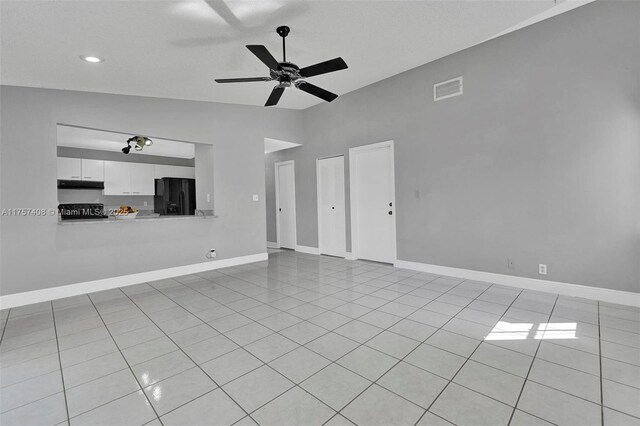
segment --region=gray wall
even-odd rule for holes
[[[198,144],[195,147],[195,161],[196,183],[196,206],[198,210],[215,210],[214,200],[215,202],[214,190],[214,175],[215,177],[214,162],[215,154],[212,146],[208,145]],[[207,201],[207,195],[209,195],[209,201]]]
[[[266,230],[264,195],[264,137],[288,140],[302,140],[301,112],[278,109],[80,92],[1,86],[0,93],[2,103],[0,145],[0,205],[4,208],[54,208],[57,201],[56,178],[56,123],[64,123],[93,128],[118,129],[123,132],[147,134],[211,145],[215,154],[213,167],[215,218],[163,222],[59,225],[56,217],[2,217],[0,225],[2,295],[207,261],[204,256],[208,249],[217,248],[219,259],[265,252]],[[260,202],[252,202],[251,194],[260,194]]]
[[[409,71],[304,111],[305,145],[287,154],[267,157],[267,171],[275,160],[296,160],[297,231],[299,245],[317,247],[316,158],[340,154],[348,155],[348,148],[386,140],[395,140],[398,259],[638,292],[640,282],[640,2],[596,2]],[[465,95],[433,103],[432,84],[463,74]],[[547,263],[549,272],[545,278],[537,274],[538,263]],[[515,260],[515,269],[507,269],[507,257]]]

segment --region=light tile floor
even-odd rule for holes
[[[636,425],[640,424],[640,309],[409,271],[374,263],[280,251],[271,253],[269,261],[159,281],[1,311],[0,374],[0,422],[3,426],[18,425],[96,424],[109,425],[207,425],[211,424],[266,425],[435,425],[446,424],[469,425]]]

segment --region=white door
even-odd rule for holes
[[[131,182],[130,163],[109,161],[104,161],[104,195],[131,195]]]
[[[295,182],[294,161],[275,163],[276,189],[277,225],[278,237],[278,242],[280,247],[294,249],[296,248],[296,223],[295,200]]]
[[[391,141],[350,149],[351,204],[352,224],[352,250],[357,258],[389,263],[393,263],[396,259],[395,222],[395,192],[393,154],[393,142]]]
[[[82,165],[82,180],[93,181],[104,181],[104,160],[82,159],[81,163]]]
[[[321,254],[344,257],[346,253],[345,214],[344,160],[343,156],[319,159],[317,163],[318,195],[318,215],[319,249]]]
[[[81,180],[81,159],[77,158],[57,157],[57,179],[64,180]]]
[[[131,195],[155,195],[155,169],[154,164],[130,163],[131,189]]]

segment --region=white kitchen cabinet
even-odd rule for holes
[[[173,177],[176,178],[195,178],[195,168],[193,167],[180,166],[164,165],[155,165],[155,178]]]
[[[167,165],[154,165],[154,172],[155,178],[174,177],[175,171],[174,172],[175,166]]]
[[[104,195],[155,195],[154,164],[132,163],[104,161],[104,180],[105,184],[104,191]]]
[[[117,162],[111,161],[104,161],[104,195],[131,195],[131,177],[130,166],[132,163]]]
[[[75,158],[57,157],[57,179],[62,180],[82,180],[82,167],[80,158]]]
[[[104,181],[104,160],[82,159],[81,162],[82,180],[93,181]]]
[[[195,167],[193,167],[175,166],[175,172],[174,170],[175,176],[172,177],[185,178],[195,178]]]
[[[131,185],[131,195],[155,195],[155,177],[154,166],[153,164],[129,163],[130,167]]]

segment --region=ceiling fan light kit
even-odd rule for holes
[[[333,101],[338,95],[307,82],[305,78],[337,71],[348,68],[344,60],[339,57],[303,68],[299,68],[296,64],[286,61],[286,44],[285,40],[290,31],[289,27],[281,26],[276,29],[277,34],[282,37],[283,53],[283,62],[278,62],[264,45],[246,45],[248,49],[269,68],[270,75],[266,77],[234,78],[226,79],[215,79],[217,83],[257,82],[266,81],[277,81],[278,85],[274,87],[264,106],[275,106],[279,101],[286,88],[293,86],[310,94],[329,102]]]

